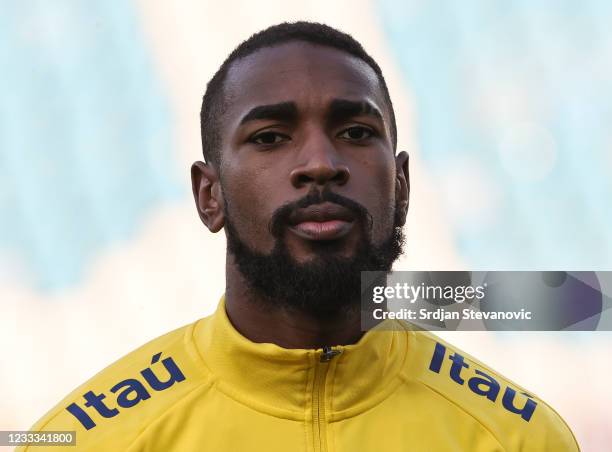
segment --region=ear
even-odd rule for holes
[[[409,173],[409,155],[404,150],[396,156],[396,185],[395,189],[397,214],[401,221],[400,222],[402,226],[405,224],[409,203],[410,186]]]
[[[222,229],[224,225],[223,197],[220,184],[220,180],[217,171],[212,165],[197,160],[191,167],[191,172],[192,188],[197,210],[202,221],[211,232],[215,233]]]

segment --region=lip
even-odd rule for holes
[[[306,208],[297,210],[290,218],[290,229],[299,236],[307,240],[322,241],[336,240],[348,234],[354,225],[354,217],[351,211],[339,205],[331,203],[324,203],[310,206]]]

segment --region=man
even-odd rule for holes
[[[212,233],[224,229],[227,238],[226,291],[215,314],[156,339],[124,357],[81,386],[34,426],[33,430],[76,430],[77,450],[106,451],[446,451],[574,451],[578,448],[571,432],[558,415],[541,400],[440,339],[402,324],[392,330],[363,333],[360,327],[360,270],[389,270],[401,251],[409,192],[408,159],[406,152],[395,153],[397,133],[391,100],[380,68],[353,38],[324,25],[300,22],[271,27],[251,37],[230,55],[208,85],[201,112],[203,150],[206,161],[192,165],[193,191],[199,216]]]

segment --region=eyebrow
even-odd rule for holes
[[[383,117],[379,109],[371,103],[367,101],[356,101],[345,99],[333,99],[330,104],[327,116],[327,120],[331,122],[340,122],[349,118],[362,115],[371,116],[384,121]],[[295,102],[283,102],[281,103],[256,106],[244,115],[240,121],[240,126],[250,121],[261,120],[295,121],[298,116],[298,110]]]
[[[344,99],[333,99],[330,105],[327,119],[331,122],[340,122],[352,117],[365,115],[374,117],[384,122],[384,120],[380,110],[371,103],[367,101],[355,101]]]
[[[256,106],[243,116],[240,122],[240,125],[250,121],[261,120],[296,121],[298,114],[297,107],[294,102],[281,102],[283,103]]]

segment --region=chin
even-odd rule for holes
[[[350,259],[356,256],[356,250],[349,246],[343,241],[322,241],[318,242],[310,242],[308,246],[298,252],[291,252],[290,255],[297,264],[312,262],[319,260],[323,261],[335,258],[344,259]]]

